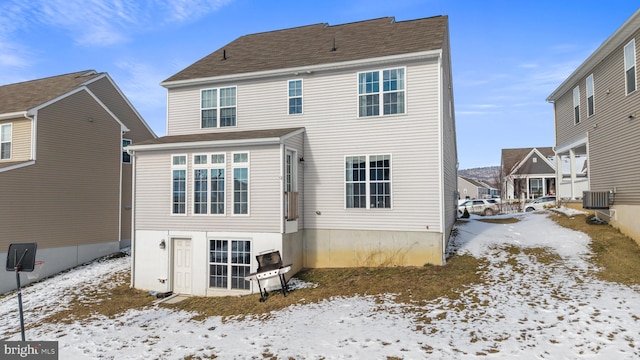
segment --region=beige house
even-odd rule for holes
[[[168,89],[168,119],[167,136],[134,144],[129,148],[134,161],[134,226],[132,282],[136,288],[200,295],[243,294],[258,290],[256,285],[244,280],[245,275],[257,269],[256,255],[271,249],[280,251],[284,262],[294,264],[290,275],[302,268],[444,264],[446,245],[456,217],[457,158],[447,16],[404,21],[384,18],[339,25],[318,24],[242,36],[175,74],[161,84]]]
[[[556,174],[555,153],[551,147],[539,147],[537,148],[526,148],[502,149],[501,157],[502,198],[507,200],[512,199],[523,199],[527,200],[537,198],[541,196],[556,194]]]
[[[590,204],[590,207],[599,207],[598,215],[640,243],[640,222],[637,217],[640,210],[640,153],[637,149],[640,145],[640,97],[637,66],[640,37],[640,14],[638,10],[607,39],[546,99],[554,105],[556,137],[555,151],[558,155],[558,162],[562,158],[569,159],[570,169],[561,181],[569,183],[572,198],[580,198],[584,194],[576,189],[582,179],[579,175],[586,166],[588,177],[587,200],[593,199],[589,192],[601,194],[604,201],[599,204]],[[586,164],[582,166],[575,160],[581,156],[587,158]]]
[[[40,278],[114,252],[131,240],[131,166],[128,154],[123,151],[123,144],[155,138],[154,134],[113,81],[108,74],[90,70],[14,84],[0,86],[0,194],[4,205],[0,212],[0,263],[5,264],[9,243],[34,242],[38,243],[37,260],[43,262],[40,271]],[[3,271],[0,277],[0,294],[15,288],[15,273]]]

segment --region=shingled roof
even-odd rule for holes
[[[4,114],[23,111],[26,111],[64,94],[80,86],[85,82],[101,75],[93,70],[87,70],[78,72],[46,78],[0,86],[0,114]]]
[[[285,128],[277,129],[251,130],[228,132],[203,133],[179,135],[167,136],[147,140],[132,144],[130,148],[134,149],[139,145],[159,145],[193,143],[203,142],[230,141],[235,141],[278,138],[285,136],[305,129],[300,127],[298,128]]]
[[[442,49],[448,29],[448,16],[437,16],[428,18],[396,22],[393,17],[389,17],[332,26],[325,24],[318,24],[242,36],[198,61],[164,81],[163,85],[171,82],[198,79],[225,75],[335,63],[394,55]]]
[[[515,148],[513,149],[502,149],[502,158],[503,174],[506,175],[510,174],[514,167],[528,155],[534,148]],[[544,156],[548,158],[556,155],[552,147],[536,147],[537,150]]]

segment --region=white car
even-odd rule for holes
[[[472,200],[467,200],[459,203],[458,210],[459,214],[464,214],[465,207],[470,214],[475,214],[489,216],[500,213],[499,207],[493,199],[476,199]]]
[[[539,210],[542,210],[546,208],[553,207],[556,205],[556,196],[544,196],[533,200],[525,204],[525,211],[528,212]]]

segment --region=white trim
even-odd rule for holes
[[[595,115],[595,88],[594,75],[593,73],[586,77],[585,84],[586,102],[586,106],[587,118],[591,117],[591,116]],[[593,113],[590,114],[589,104],[589,100],[590,96],[592,98],[593,108]]]
[[[9,122],[10,123],[6,123],[0,124],[0,146],[4,143],[8,143],[10,144],[9,153],[9,157],[7,158],[1,158],[0,156],[0,160],[2,160],[11,161],[11,160],[13,156],[13,123]],[[5,127],[9,127],[9,140],[2,141],[1,137],[2,135],[2,128],[4,128]]]
[[[356,108],[357,119],[367,119],[385,117],[394,116],[407,115],[407,70],[406,66],[397,66],[399,67],[394,67],[360,71],[356,72]],[[384,71],[400,70],[401,68],[403,71],[403,87],[401,90],[389,91],[384,91]],[[390,93],[399,93],[403,92],[403,112],[384,114],[384,95]],[[367,73],[375,73],[376,71],[379,75],[378,82],[379,88],[378,92],[366,93],[360,93],[360,75]],[[360,96],[378,95],[378,115],[360,115]]]
[[[128,147],[129,151],[152,151],[159,150],[182,149],[190,149],[218,147],[241,146],[264,145],[268,145],[279,144],[283,141],[289,138],[304,132],[304,128],[300,129],[279,137],[275,137],[255,139],[218,140],[213,140],[189,142],[182,142],[159,144],[135,145],[131,145]]]
[[[162,82],[160,85],[168,89],[194,85],[202,85],[215,82],[222,82],[229,81],[236,82],[244,80],[255,80],[292,74],[296,76],[305,73],[310,74],[315,72],[345,70],[352,68],[362,68],[363,66],[378,67],[401,61],[406,62],[418,60],[423,60],[438,57],[442,55],[442,49],[438,49],[405,54],[401,54],[372,58],[363,59],[334,63],[328,63],[316,65],[312,65],[290,68],[284,68],[253,72],[206,77],[193,79],[169,81]]]
[[[5,120],[17,118],[27,117],[28,112],[26,111],[18,111],[20,112],[16,112],[0,114],[0,121]]]
[[[204,88],[200,89],[200,101],[199,105],[200,113],[200,129],[210,129],[233,128],[237,128],[238,116],[238,107],[237,103],[238,93],[238,88],[235,84],[231,86]],[[222,102],[222,91],[227,89],[234,89],[234,106],[225,106],[224,109],[233,108],[236,110],[235,113],[234,126],[221,126],[221,110],[223,109]],[[216,95],[216,106],[214,107],[202,108],[202,95],[204,91],[215,91]],[[202,118],[202,110],[215,110],[216,114],[216,122],[214,126],[203,127]]]
[[[573,90],[572,97],[573,101],[573,105],[572,109],[574,120],[574,125],[578,125],[581,121],[580,114],[580,89],[578,84]],[[577,115],[576,112],[576,107],[577,109]]]
[[[251,204],[251,175],[250,162],[251,156],[250,151],[236,151],[231,153],[230,163],[231,165],[231,190],[230,194],[232,198],[231,207],[231,216],[235,216],[246,217],[250,216]],[[247,213],[235,213],[235,174],[234,170],[237,168],[247,168]],[[247,162],[235,162],[234,155],[237,154],[247,154]]]
[[[624,70],[623,74],[624,78],[625,95],[629,95],[636,91],[638,86],[637,78],[636,55],[635,43],[635,39],[631,39],[623,48],[623,56]],[[634,89],[629,92],[628,90],[627,71],[633,68],[634,70]],[[632,64],[627,62],[627,58],[626,53],[628,47],[632,47],[632,52],[631,56]]]
[[[0,173],[16,169],[32,165],[36,164],[35,163],[34,159],[29,161],[23,162],[9,166],[0,168]]]
[[[37,111],[68,97],[77,93],[81,91],[86,91],[121,127],[121,131],[128,132],[129,130],[124,123],[122,123],[116,115],[86,86],[82,86],[74,89],[64,94],[50,100],[44,103],[33,108],[29,109],[29,113],[36,113]]]
[[[87,85],[97,81],[103,78],[107,79],[118,93],[122,99],[126,102],[129,107],[136,115],[141,122],[152,135],[155,139],[157,136],[147,123],[132,104],[113,80],[109,74],[105,72],[98,76],[83,83],[83,85]],[[82,75],[83,76],[91,75],[94,74],[98,74],[94,70]]]
[[[296,116],[303,115],[304,113],[304,80],[301,78],[297,79],[293,79],[287,80],[287,104],[286,114],[289,115]],[[301,100],[301,112],[299,113],[290,113],[290,106],[289,101],[293,98],[300,98]],[[301,93],[300,96],[290,96],[290,86],[292,82],[295,82],[300,81],[301,88],[300,86]]]
[[[365,183],[365,207],[353,207],[351,208],[347,207],[347,201],[346,197],[347,193],[347,180],[343,177],[342,182],[343,182],[343,209],[350,212],[353,211],[386,211],[393,210],[393,161],[392,153],[386,152],[377,153],[372,151],[371,154],[345,155],[343,157],[342,170],[343,176],[346,174],[346,158],[365,157],[365,180],[356,182],[351,181],[351,183]],[[371,194],[370,187],[371,183],[370,172],[370,158],[373,156],[388,156],[389,160],[389,178],[388,182],[390,186],[389,191],[389,207],[371,207]],[[376,183],[386,183],[386,181],[376,181]]]
[[[640,8],[628,19],[587,58],[572,74],[568,76],[563,83],[547,97],[546,102],[554,102],[565,94],[573,84],[581,79],[606,57],[610,55],[613,51],[624,43],[640,26]]]
[[[443,89],[443,73],[442,57],[438,57],[438,86],[437,86],[439,93],[437,97],[438,105],[438,121],[439,143],[438,150],[439,182],[438,187],[440,195],[438,200],[439,217],[439,224],[443,239],[442,240],[442,254],[441,263],[446,265],[446,244],[447,240],[446,231],[446,223],[445,219],[446,213],[445,197],[446,195],[444,189],[445,178],[444,169],[444,151],[445,137],[444,130],[443,101],[444,92]]]
[[[188,154],[171,154],[170,159],[170,171],[169,175],[170,179],[169,200],[169,212],[170,216],[187,216],[189,212],[188,210],[189,184],[189,172],[188,170],[189,158]],[[185,213],[174,213],[173,210],[174,205],[173,196],[174,187],[173,180],[173,170],[185,170]],[[173,160],[177,157],[182,157],[183,155],[185,158],[185,164],[180,164],[174,165]]]
[[[556,155],[560,153],[564,153],[570,150],[570,149],[578,147],[582,145],[586,145],[588,142],[588,135],[579,138],[567,144],[560,147],[556,147],[555,151]]]
[[[518,171],[523,164],[527,162],[525,161],[530,158],[534,153],[544,160],[546,164],[550,166],[554,171],[554,172],[558,172],[555,168],[555,164],[551,163],[537,148],[533,148],[530,152],[519,161],[515,167],[511,170],[507,176],[513,176],[517,175],[520,176],[525,175],[527,176],[532,175],[541,176],[541,174],[513,174]]]

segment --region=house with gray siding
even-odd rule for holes
[[[4,205],[0,210],[0,262],[5,264],[10,243],[36,242],[40,279],[102,256],[117,252],[121,246],[128,246],[131,236],[131,165],[128,154],[122,150],[124,144],[156,138],[154,134],[108,74],[88,70],[46,78],[0,86],[0,194]],[[0,277],[0,293],[14,289],[16,284],[13,272],[1,272]],[[21,275],[23,284],[31,281],[28,277]]]
[[[257,285],[245,280],[245,276],[257,269],[256,255],[270,250],[279,250],[285,264],[293,264],[289,276],[303,268],[375,266],[419,266],[445,263],[445,249],[457,214],[457,165],[452,78],[447,16],[441,16],[404,21],[382,18],[339,25],[317,24],[241,36],[162,82],[168,93],[167,136],[132,144],[128,149],[134,165],[134,236],[132,244],[132,286],[140,289],[198,295],[224,295],[257,292]]]
[[[558,181],[568,183],[570,198],[580,198],[584,195],[579,186],[581,181],[587,183],[584,191],[610,193],[607,209],[598,210],[598,215],[640,243],[640,223],[637,219],[640,211],[640,153],[638,149],[640,142],[640,93],[638,83],[638,47],[640,43],[640,10],[638,10],[593,52],[583,63],[548,96],[547,101],[553,104],[555,120],[555,150],[558,162],[564,159],[569,163],[569,170]],[[580,173],[587,174],[581,178]]]
[[[536,148],[524,148],[502,149],[501,158],[502,198],[507,200],[511,199],[516,200],[528,200],[537,198],[543,196],[556,194],[556,165],[554,161],[555,157],[554,150],[550,147],[538,147]]]

